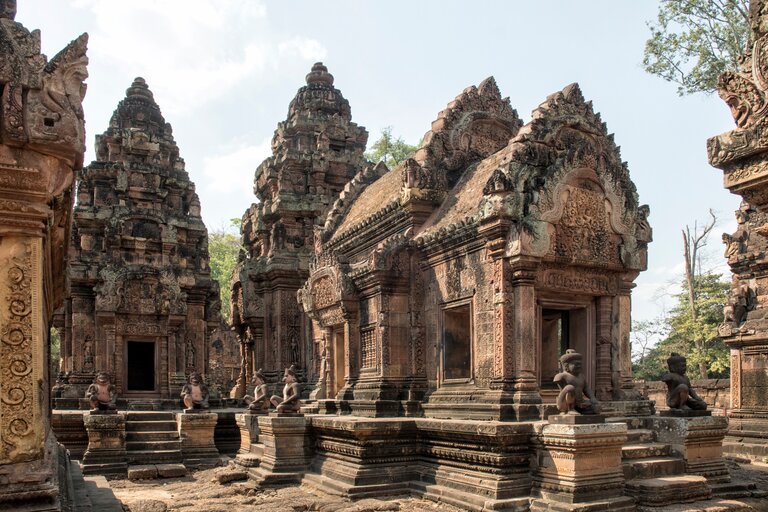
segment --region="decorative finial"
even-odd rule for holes
[[[14,20],[17,12],[17,0],[0,0],[0,19],[7,19]]]
[[[326,66],[321,62],[316,62],[313,66],[309,74],[306,75],[306,81],[308,85],[317,84],[322,84],[333,85],[334,77],[328,71]]]
[[[141,77],[136,77],[133,82],[131,86],[126,90],[126,97],[142,97],[153,101],[153,94],[149,89],[147,85],[145,80]]]

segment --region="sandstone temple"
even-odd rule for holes
[[[108,129],[96,138],[96,160],[77,173],[77,202],[74,211],[68,266],[69,294],[60,323],[63,327],[61,349],[63,382],[59,387],[62,401],[81,398],[98,371],[111,372],[119,396],[126,398],[152,398],[170,400],[175,408],[180,389],[191,371],[208,372],[209,334],[219,323],[219,289],[210,274],[207,231],[202,219],[200,202],[173,137],[171,125],[165,121],[144,79],[136,78],[112,116]]]
[[[256,201],[242,215],[241,250],[231,282],[231,327],[223,322],[199,199],[171,131],[144,78],[135,78],[96,143],[96,160],[83,167],[86,33],[50,60],[40,53],[40,33],[15,22],[16,0],[0,0],[0,453],[0,511],[122,511],[106,479],[177,479],[216,466],[215,486],[244,480],[251,489],[302,485],[344,500],[414,496],[473,511],[758,511],[768,492],[732,475],[730,457],[768,458],[768,323],[765,314],[768,250],[768,145],[761,135],[768,122],[768,9],[761,0],[750,5],[752,44],[740,71],[723,74],[719,92],[733,112],[738,128],[708,141],[709,161],[725,173],[725,187],[743,197],[736,233],[723,235],[734,284],[719,334],[731,348],[732,417],[714,415],[686,375],[686,357],[671,353],[663,403],[654,403],[633,383],[630,342],[632,290],[646,264],[652,236],[649,206],[642,203],[611,132],[576,83],[548,95],[524,122],[492,76],[463,90],[438,113],[415,153],[393,168],[366,159],[367,130],[353,121],[351,108],[325,64],[314,64],[273,135],[271,156],[256,167],[253,186]],[[51,327],[62,337],[58,375],[50,368]],[[228,396],[219,393],[226,378],[235,382]]]

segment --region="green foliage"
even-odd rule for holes
[[[218,282],[220,287],[221,307],[222,318],[229,324],[231,296],[231,278],[236,265],[239,252],[241,247],[239,234],[241,219],[232,219],[230,227],[221,227],[209,234],[209,253],[212,278]]]
[[[381,135],[379,139],[373,143],[369,151],[365,153],[365,157],[370,161],[375,163],[384,162],[390,170],[400,163],[410,157],[419,147],[408,144],[400,137],[395,138],[392,134],[392,126],[387,126],[381,130]]]
[[[58,329],[51,327],[50,330],[50,370],[52,378],[55,378],[59,371],[60,363],[60,335]]]
[[[749,41],[748,0],[661,0],[656,22],[648,22],[652,35],[646,42],[642,64],[646,71],[678,85],[678,95],[684,95],[699,92],[715,92],[719,75],[727,70],[736,70]]]
[[[729,376],[729,352],[725,345],[717,335],[717,327],[723,320],[723,308],[727,301],[730,285],[722,280],[722,276],[718,274],[705,274],[697,277],[694,281],[696,292],[695,304],[697,313],[696,321],[692,320],[687,284],[684,280],[682,291],[674,296],[676,302],[669,315],[665,318],[644,323],[636,323],[633,327],[633,342],[649,334],[659,336],[661,340],[641,357],[636,350],[633,360],[633,371],[635,379],[657,380],[667,371],[666,360],[672,352],[677,352],[687,357],[689,370],[691,378],[699,378],[695,373],[700,362],[706,367],[709,378],[724,378]],[[655,328],[657,333],[648,333]],[[697,345],[693,340],[701,340]]]

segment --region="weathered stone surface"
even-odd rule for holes
[[[129,480],[140,480],[153,479],[158,477],[158,471],[156,465],[133,465],[128,467],[128,471],[127,476]]]
[[[308,468],[312,453],[312,448],[308,434],[308,422],[306,417],[298,415],[288,416],[258,416],[259,432],[259,444],[263,445],[263,453],[259,466],[248,473],[262,484],[273,484],[296,483],[300,481],[303,474]]]
[[[711,482],[730,482],[730,476],[723,457],[723,440],[727,432],[728,421],[725,417],[707,416],[701,417],[682,418],[674,417],[656,417],[652,418],[651,428],[656,431],[656,437],[659,442],[668,443],[674,451],[685,459],[687,474],[704,476]]]
[[[69,238],[74,174],[82,165],[84,149],[84,125],[82,103],[85,92],[87,34],[81,35],[49,61],[40,51],[40,32],[29,30],[15,20],[16,1],[0,1],[0,177],[0,328],[0,508],[15,509],[20,504],[36,510],[52,510],[70,505],[66,494],[68,465],[58,463],[59,452],[52,434],[49,417],[48,341],[53,311],[60,307],[64,298],[66,242]]]
[[[111,476],[125,476],[127,471],[126,442],[126,435],[125,431],[126,419],[123,413],[105,415],[87,413],[83,418],[85,427],[88,433],[88,446],[83,457],[83,474],[97,474]]]
[[[200,215],[200,203],[173,137],[171,126],[164,119],[144,79],[136,78],[113,114],[108,129],[96,138],[96,160],[77,174],[78,191],[70,243],[69,270],[70,292],[62,336],[62,371],[68,383],[57,386],[81,388],[91,382],[95,372],[105,371],[111,374],[118,394],[125,399],[138,394],[143,399],[177,399],[186,375],[196,370],[204,375],[208,370],[209,334],[220,323],[218,286],[210,276],[207,231]]]
[[[216,480],[221,484],[226,484],[235,481],[242,481],[248,479],[248,474],[245,470],[226,469],[216,472]]]
[[[725,73],[720,77],[717,91],[730,108],[737,126],[733,131],[708,139],[707,146],[710,164],[723,170],[725,187],[744,199],[736,213],[737,229],[733,234],[724,234],[725,256],[733,273],[730,298],[725,310],[725,322],[719,327],[719,334],[731,349],[731,402],[734,436],[729,439],[729,452],[755,458],[768,455],[768,441],[758,433],[768,431],[768,320],[765,312],[768,301],[768,274],[766,270],[768,253],[768,186],[765,181],[768,176],[768,120],[765,107],[768,96],[768,62],[765,57],[768,46],[767,20],[768,12],[764,0],[752,0],[750,4],[750,45],[745,54],[739,70]],[[742,428],[742,420],[758,428]]]
[[[610,510],[633,510],[635,501],[623,496],[624,479],[621,467],[621,446],[626,441],[627,427],[624,423],[607,423],[603,424],[579,425],[549,424],[537,430],[536,441],[538,445],[533,480],[533,510],[549,510],[552,502],[573,505],[562,509],[569,510],[587,510],[609,500],[613,501]]]
[[[238,453],[243,454],[249,453],[251,444],[259,442],[259,436],[258,417],[261,415],[250,413],[242,413],[236,415],[236,421],[240,431],[241,437],[240,436],[241,442]]]
[[[164,478],[173,478],[182,477],[186,475],[187,471],[186,467],[182,464],[157,464],[156,466],[159,477]]]
[[[357,173],[369,165],[363,156],[368,136],[366,130],[352,122],[349,103],[333,85],[334,79],[322,63],[316,63],[306,78],[306,85],[300,88],[290,105],[287,119],[279,123],[273,139],[273,154],[258,166],[254,180],[254,192],[258,200],[243,215],[242,244],[247,250],[238,264],[232,291],[232,318],[242,345],[244,364],[234,395],[241,399],[256,367],[262,369],[269,382],[279,382],[284,368],[295,365],[311,385],[305,390],[309,394],[322,373],[319,339],[307,339],[306,319],[296,301],[296,292],[307,278],[315,243],[315,229],[324,222],[327,212]]]
[[[217,413],[209,413],[197,412],[195,413],[180,413],[176,414],[179,435],[181,442],[183,459],[186,466],[211,467],[217,465],[219,454],[214,442],[214,431],[217,420]]]

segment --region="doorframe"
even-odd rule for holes
[[[537,367],[536,371],[539,388],[542,389],[542,361],[544,356],[542,346],[542,311],[546,309],[572,312],[582,309],[586,309],[586,320],[585,347],[580,352],[582,356],[582,367],[586,381],[591,389],[595,390],[596,366],[597,314],[596,301],[597,297],[572,295],[567,297],[558,294],[557,298],[547,295],[537,297],[536,306],[536,319],[535,326]],[[569,313],[569,324],[571,330],[575,324],[573,315]],[[571,346],[573,347],[573,337],[569,335]]]
[[[123,394],[126,398],[146,398],[150,397],[155,398],[160,397],[161,393],[160,389],[159,362],[160,343],[158,338],[151,339],[138,337],[128,337],[123,340],[124,351],[123,364],[124,385]],[[129,381],[128,377],[129,367],[129,358],[128,349],[129,343],[154,343],[154,359],[153,364],[154,372],[154,389],[150,391],[148,390],[128,390]]]

